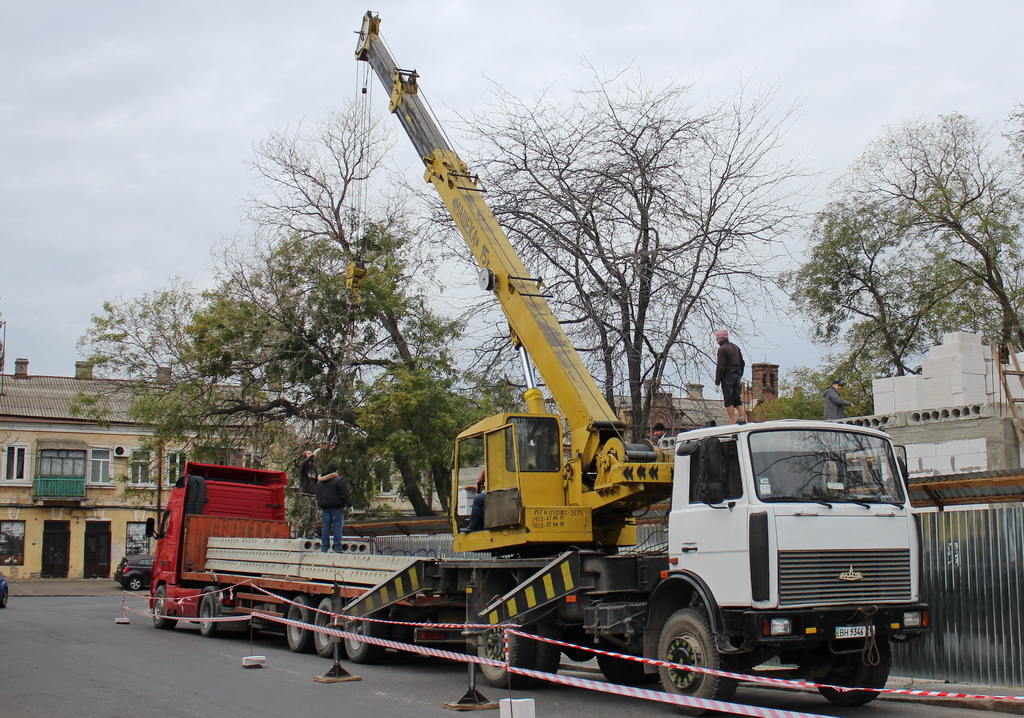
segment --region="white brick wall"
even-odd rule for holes
[[[988,470],[987,440],[983,438],[961,439],[937,443],[909,444],[905,445],[908,461],[908,469],[911,475],[925,475],[959,473]]]

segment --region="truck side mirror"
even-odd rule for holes
[[[146,519],[145,526],[145,534],[147,538],[151,538],[155,536],[156,532],[155,528],[156,522],[154,518],[151,517]]]
[[[700,501],[709,504],[719,504],[724,502],[726,498],[726,485],[724,479],[724,459],[722,443],[715,437],[708,437],[701,442],[700,478],[701,482]]]
[[[726,501],[726,486],[724,481],[720,480],[710,480],[704,484],[703,501],[708,504],[720,504]]]

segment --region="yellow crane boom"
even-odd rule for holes
[[[459,439],[485,438],[488,520],[484,531],[457,537],[456,550],[503,550],[527,544],[586,544],[594,541],[627,545],[631,540],[629,511],[665,498],[671,479],[671,466],[651,445],[627,445],[621,440],[626,425],[616,415],[550,309],[539,280],[532,278],[483,198],[482,185],[449,144],[418,93],[418,73],[400,68],[379,36],[379,16],[369,11],[364,17],[355,58],[367,62],[390,93],[390,110],[396,115],[426,166],[425,178],[439,194],[481,268],[481,286],[495,294],[509,323],[513,344],[528,353],[565,419],[569,433],[569,460],[561,461],[561,421],[532,425],[527,416],[505,414],[485,420],[461,433]],[[524,356],[528,387],[525,397],[529,416],[545,416],[542,394],[532,385],[528,362]],[[551,444],[539,435],[555,424],[557,466],[536,460],[538,446]],[[456,492],[468,482],[460,473],[458,444],[454,486]]]

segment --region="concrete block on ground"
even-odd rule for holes
[[[536,718],[535,704],[535,700],[531,698],[517,699],[504,698],[499,700],[499,718]]]

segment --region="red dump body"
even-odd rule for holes
[[[204,574],[207,540],[211,537],[289,538],[290,532],[285,517],[285,502],[284,489],[288,478],[285,472],[186,462],[184,475],[172,491],[157,532],[158,540],[151,587],[151,595],[163,586],[168,598],[175,599],[199,595],[208,576]],[[195,617],[198,601],[186,601],[174,605],[173,614],[185,617]]]

